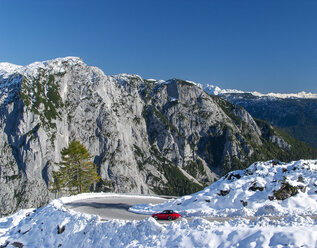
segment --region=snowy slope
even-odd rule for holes
[[[293,216],[279,221],[261,217],[253,221],[242,219],[237,219],[227,222],[209,222],[199,217],[191,221],[183,220],[162,225],[151,218],[140,221],[129,221],[115,220],[102,222],[98,216],[83,214],[64,208],[62,204],[79,197],[56,200],[42,208],[36,209],[22,210],[11,216],[0,219],[0,247],[30,247],[34,248],[41,247],[92,247],[96,248],[103,247],[220,247],[317,247],[317,222],[308,217]],[[89,195],[84,195],[80,198],[89,197]]]
[[[16,72],[17,72],[23,67],[21,66],[5,62],[0,62],[0,77],[3,78],[8,78],[8,77]]]
[[[251,165],[248,169],[231,172],[203,190],[194,194],[186,196],[157,205],[134,205],[129,211],[148,214],[166,209],[173,209],[185,216],[253,216],[272,215],[279,216],[299,214],[300,215],[317,215],[317,160],[301,160],[296,162],[286,163],[280,163],[276,164],[276,161],[261,162],[257,162]]]
[[[55,73],[61,73],[64,71],[60,71],[62,67],[61,65],[66,62],[74,65],[79,63],[83,63],[81,59],[82,58],[69,56],[68,57],[58,58],[57,59],[40,62],[35,62],[30,64],[26,66],[22,66],[9,63],[5,62],[0,62],[0,79],[6,79],[10,77],[11,75],[16,74],[22,74],[26,76],[30,75],[35,76],[39,73],[39,68],[43,68],[49,67],[49,69]]]
[[[204,90],[208,93],[212,95],[216,95],[233,94],[238,94],[249,93],[255,96],[260,97],[269,97],[286,99],[287,98],[294,98],[311,99],[315,99],[317,98],[317,94],[309,92],[304,92],[304,91],[297,93],[286,94],[280,93],[273,93],[263,94],[259,92],[247,92],[239,90],[231,89],[222,89],[219,87],[214,85],[208,84],[204,88]]]

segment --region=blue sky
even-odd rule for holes
[[[181,78],[205,84],[212,83],[224,88],[234,88],[244,90],[256,90],[264,93],[273,91],[283,93],[303,91],[317,92],[317,1],[303,0],[181,0],[162,0],[158,1],[144,0],[53,0],[0,0],[0,60],[22,65],[64,56],[79,56],[89,65],[99,66],[106,74],[130,73],[138,74],[145,78],[167,79],[172,78]]]

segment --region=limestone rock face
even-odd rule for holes
[[[179,195],[188,194],[201,189],[212,182],[225,172],[246,166],[255,159],[268,159],[260,152],[270,144],[278,143],[290,151],[286,141],[275,133],[264,137],[265,127],[260,127],[244,109],[231,104],[220,98],[209,95],[193,83],[175,79],[164,81],[146,80],[136,75],[121,74],[114,76],[106,76],[99,68],[87,66],[80,58],[68,57],[44,62],[38,62],[25,67],[11,65],[7,63],[0,63],[0,189],[0,216],[9,214],[21,208],[41,206],[51,199],[59,196],[48,191],[49,183],[52,179],[52,172],[61,158],[60,151],[73,140],[77,140],[86,146],[98,167],[102,180],[97,186],[96,191],[126,192],[145,194],[170,194]]]

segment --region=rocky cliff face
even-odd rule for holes
[[[95,162],[102,179],[96,189],[100,191],[127,192],[146,194],[153,193],[182,195],[194,192],[211,183],[221,175],[229,170],[243,168],[254,160],[276,158],[281,154],[287,156],[292,153],[293,146],[269,125],[254,120],[248,112],[220,98],[209,95],[192,83],[176,79],[165,81],[146,80],[136,75],[127,75],[107,76],[99,68],[87,66],[80,58],[68,57],[22,67],[0,63],[0,153],[0,216],[9,214],[20,208],[41,206],[56,195],[49,193],[48,188],[52,173],[60,159],[60,151],[72,140],[78,140],[87,147]]]

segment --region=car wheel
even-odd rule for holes
[[[154,219],[157,220],[158,218],[158,216],[154,216]]]
[[[168,220],[170,220],[171,222],[172,218],[171,216],[170,216],[168,216]]]

